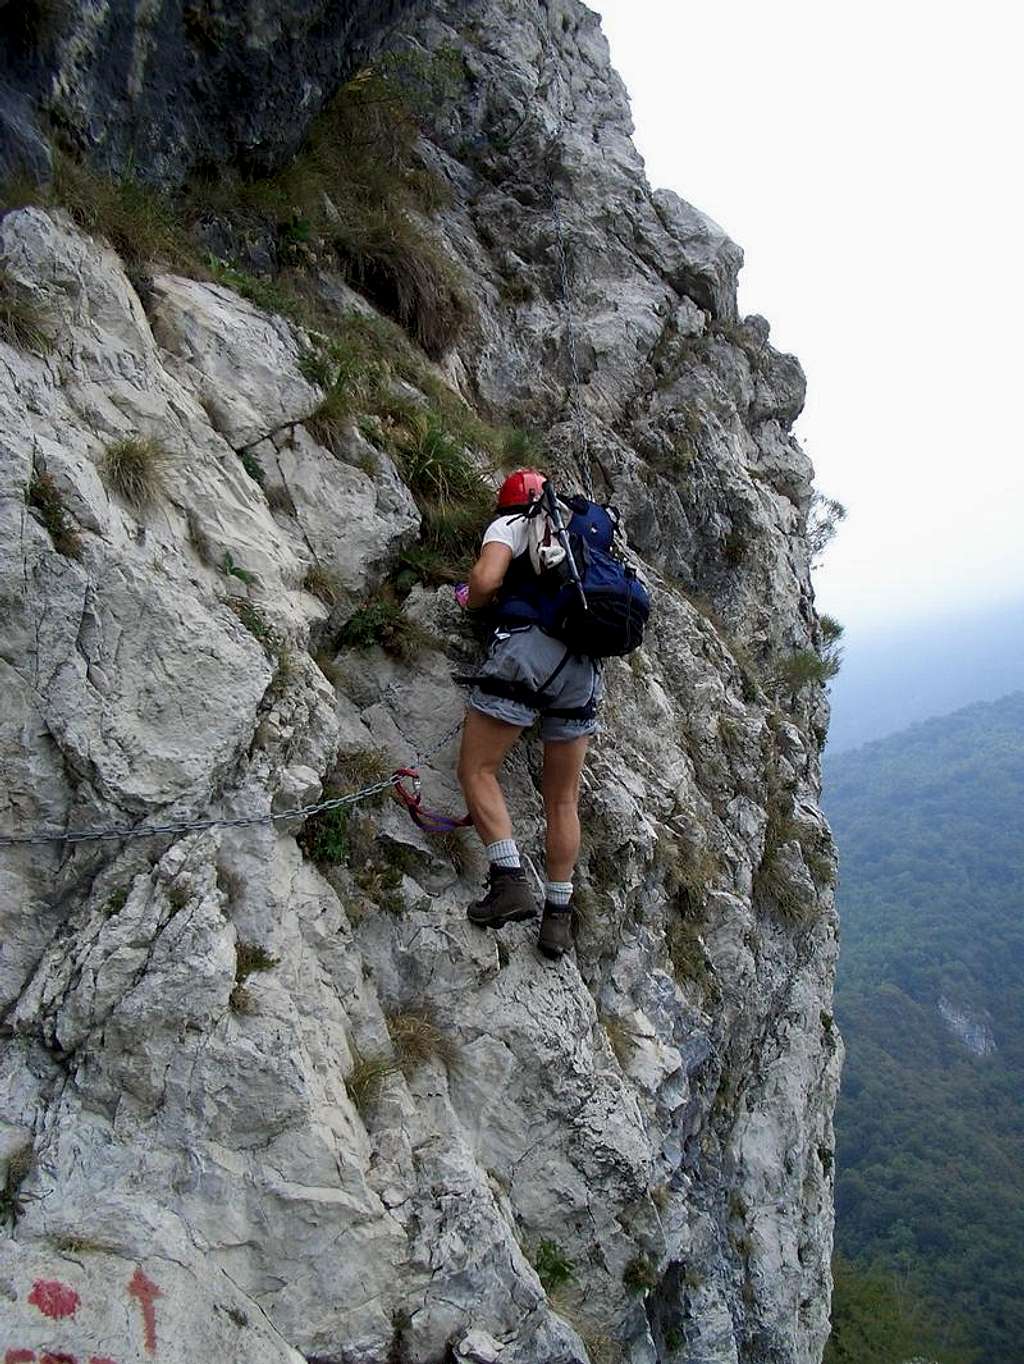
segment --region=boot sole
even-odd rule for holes
[[[467,910],[467,919],[475,926],[483,928],[500,928],[509,923],[529,920],[537,917],[537,911],[533,909],[521,909],[499,916],[490,916],[479,918],[475,917],[471,910]]]

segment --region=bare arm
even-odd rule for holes
[[[490,542],[484,546],[469,576],[469,592],[468,607],[472,610],[480,609],[488,605],[502,583],[512,558],[512,550],[506,545],[495,542]]]

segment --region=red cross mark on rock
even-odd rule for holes
[[[138,1299],[142,1309],[144,1333],[144,1343],[146,1351],[152,1355],[157,1352],[155,1299],[163,1295],[158,1286],[146,1276],[138,1266],[128,1286],[128,1294]]]
[[[37,1360],[37,1356],[34,1350],[25,1348],[10,1348],[5,1351],[4,1364],[33,1364]],[[70,1354],[45,1352],[38,1359],[38,1364],[77,1364],[76,1358]],[[89,1364],[117,1364],[114,1360],[109,1357],[90,1356]]]
[[[74,1316],[80,1301],[78,1293],[68,1286],[58,1281],[44,1280],[36,1280],[27,1299],[44,1315],[55,1320]]]

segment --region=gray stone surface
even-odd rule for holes
[[[538,956],[529,923],[489,936],[466,923],[481,854],[427,840],[392,801],[358,808],[347,825],[348,859],[320,868],[302,853],[296,820],[120,842],[0,849],[1,1179],[6,1179],[0,1275],[19,1349],[146,1360],[146,1302],[165,1364],[202,1358],[432,1364],[447,1354],[478,1364],[818,1364],[827,1327],[832,1220],[832,1115],[842,1051],[832,1020],[834,850],[819,810],[818,754],[828,711],[820,687],[787,684],[785,660],[817,640],[805,536],[812,470],[791,431],[805,387],[797,361],[773,351],[764,319],[736,317],[737,248],[697,210],[647,187],[596,17],[573,0],[507,5],[450,1],[408,20],[393,40],[460,46],[471,78],[422,147],[457,188],[434,228],[467,271],[480,321],[443,363],[449,382],[499,420],[537,426],[571,477],[579,454],[566,408],[567,349],[545,151],[565,217],[594,486],[620,506],[657,605],[644,650],[607,665],[604,727],[585,770],[576,952],[556,965]],[[298,371],[303,338],[224,288],[157,273],[147,315],[115,254],[54,215],[24,209],[0,220],[0,262],[55,318],[52,354],[0,347],[1,831],[291,812],[359,761],[399,763],[435,744],[458,718],[471,641],[448,588],[414,588],[404,607],[428,637],[411,664],[372,648],[310,657],[394,566],[420,516],[394,465],[352,443],[336,459],[304,427],[321,395]],[[107,486],[102,456],[114,439],[157,436],[168,450],[158,497],[140,513]],[[543,870],[538,745],[527,739],[506,768],[517,833],[533,868]],[[63,554],[25,492],[40,473],[52,478],[81,541],[78,558]],[[457,808],[453,740],[420,768],[430,804]],[[36,1282],[61,1284],[81,1302],[73,1315],[46,1317]],[[314,563],[337,579],[340,601],[330,612],[302,586]],[[419,1064],[395,1052],[403,1026],[427,1041]],[[534,289],[517,303],[500,287],[511,271]],[[274,507],[238,454],[260,463]],[[257,946],[266,969],[238,972]]]

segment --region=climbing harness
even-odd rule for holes
[[[305,818],[324,811],[351,805],[385,791],[402,789],[403,795],[399,797],[409,808],[408,795],[402,784],[404,779],[413,779],[415,800],[420,819],[409,809],[414,821],[427,833],[443,833],[470,824],[469,815],[448,825],[449,818],[419,806],[419,779],[417,765],[427,762],[459,732],[464,722],[461,718],[438,741],[422,754],[417,754],[407,766],[397,769],[392,775],[353,792],[283,812],[233,818],[216,818],[194,821],[182,820],[144,827],[116,826],[98,830],[36,833],[22,836],[0,835],[0,847],[39,845],[50,843],[74,844],[93,841],[124,840],[171,834],[181,834],[219,827],[239,828]],[[437,827],[429,827],[433,820]]]

